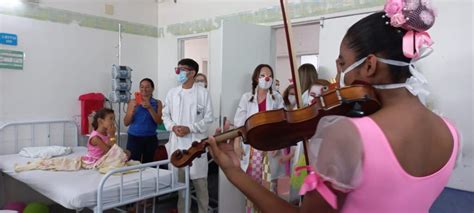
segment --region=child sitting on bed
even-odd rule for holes
[[[101,157],[105,155],[116,142],[115,133],[116,131],[114,110],[107,108],[102,108],[96,112],[93,116],[92,126],[94,130],[90,134],[87,144],[88,153],[81,159],[83,164],[93,166]]]
[[[36,160],[25,165],[15,165],[15,171],[18,172],[30,170],[45,170],[68,171],[74,171],[82,169],[96,169],[104,173],[112,169],[135,164],[135,163],[128,164],[127,162],[131,154],[126,150],[122,150],[115,142],[115,117],[113,109],[103,108],[96,112],[93,118],[92,125],[94,129],[90,135],[87,143],[88,153],[81,157],[70,158],[66,157]]]

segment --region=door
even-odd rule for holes
[[[233,123],[233,118],[242,94],[251,90],[251,76],[255,68],[259,64],[269,64],[274,67],[273,61],[272,44],[272,32],[271,27],[225,21],[222,21],[220,28],[211,32],[209,38],[210,52],[209,65],[210,71],[209,80],[212,84],[210,91],[213,100],[214,114],[219,116],[221,121],[224,115]],[[244,196],[228,181],[224,174],[220,170],[219,181],[219,212],[245,212]],[[218,123],[214,125],[217,127]]]

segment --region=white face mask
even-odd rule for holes
[[[412,75],[405,83],[392,84],[378,85],[374,85],[372,86],[378,89],[387,89],[406,88],[409,92],[418,97],[423,104],[425,104],[427,96],[431,93],[427,90],[425,86],[427,82],[426,78],[415,68],[414,63],[427,56],[432,53],[432,49],[430,47],[427,52],[423,51],[427,49],[422,50],[419,58],[413,60],[409,63],[402,61],[388,59],[378,58],[377,59],[379,62],[395,66],[399,66],[401,67],[408,66],[409,70]],[[344,79],[345,74],[351,71],[358,66],[364,62],[368,57],[364,57],[353,64],[341,72],[340,81],[340,86],[343,87],[345,86]]]
[[[194,83],[198,86],[202,86],[201,87],[205,88],[206,86],[204,82],[196,82]]]
[[[341,88],[346,86],[345,83],[345,74],[346,74],[352,71],[357,67],[363,63],[368,58],[366,57],[363,58],[357,61],[345,69],[346,70],[341,71],[339,82],[339,84]]]
[[[296,99],[295,95],[289,95],[288,98],[288,100],[291,106],[292,104],[292,106],[295,105],[296,105]]]
[[[267,77],[260,77],[259,79],[258,86],[262,89],[269,89],[271,87],[272,83],[272,78],[270,77],[267,78],[269,78],[268,82],[266,79]]]

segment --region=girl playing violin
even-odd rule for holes
[[[340,45],[340,54],[336,61],[338,73],[337,80],[341,86],[350,85],[356,81],[363,81],[376,88],[383,108],[372,115],[360,118],[350,118],[338,116],[329,116],[321,118],[314,136],[310,140],[308,148],[310,166],[303,168],[310,171],[299,193],[305,195],[301,206],[297,207],[289,204],[264,188],[249,177],[240,168],[232,143],[217,145],[211,136],[209,143],[214,158],[230,181],[239,189],[263,212],[391,212],[428,212],[431,206],[446,185],[453,170],[459,147],[457,130],[445,119],[428,110],[419,99],[425,94],[423,87],[425,80],[412,64],[425,55],[419,49],[420,45],[430,46],[429,36],[426,32],[434,23],[434,14],[427,0],[407,1],[387,1],[385,11],[372,14],[362,19],[350,27]]]

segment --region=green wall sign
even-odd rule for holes
[[[6,50],[0,49],[0,69],[2,68],[6,69],[23,70],[24,58],[24,53],[20,51]]]

